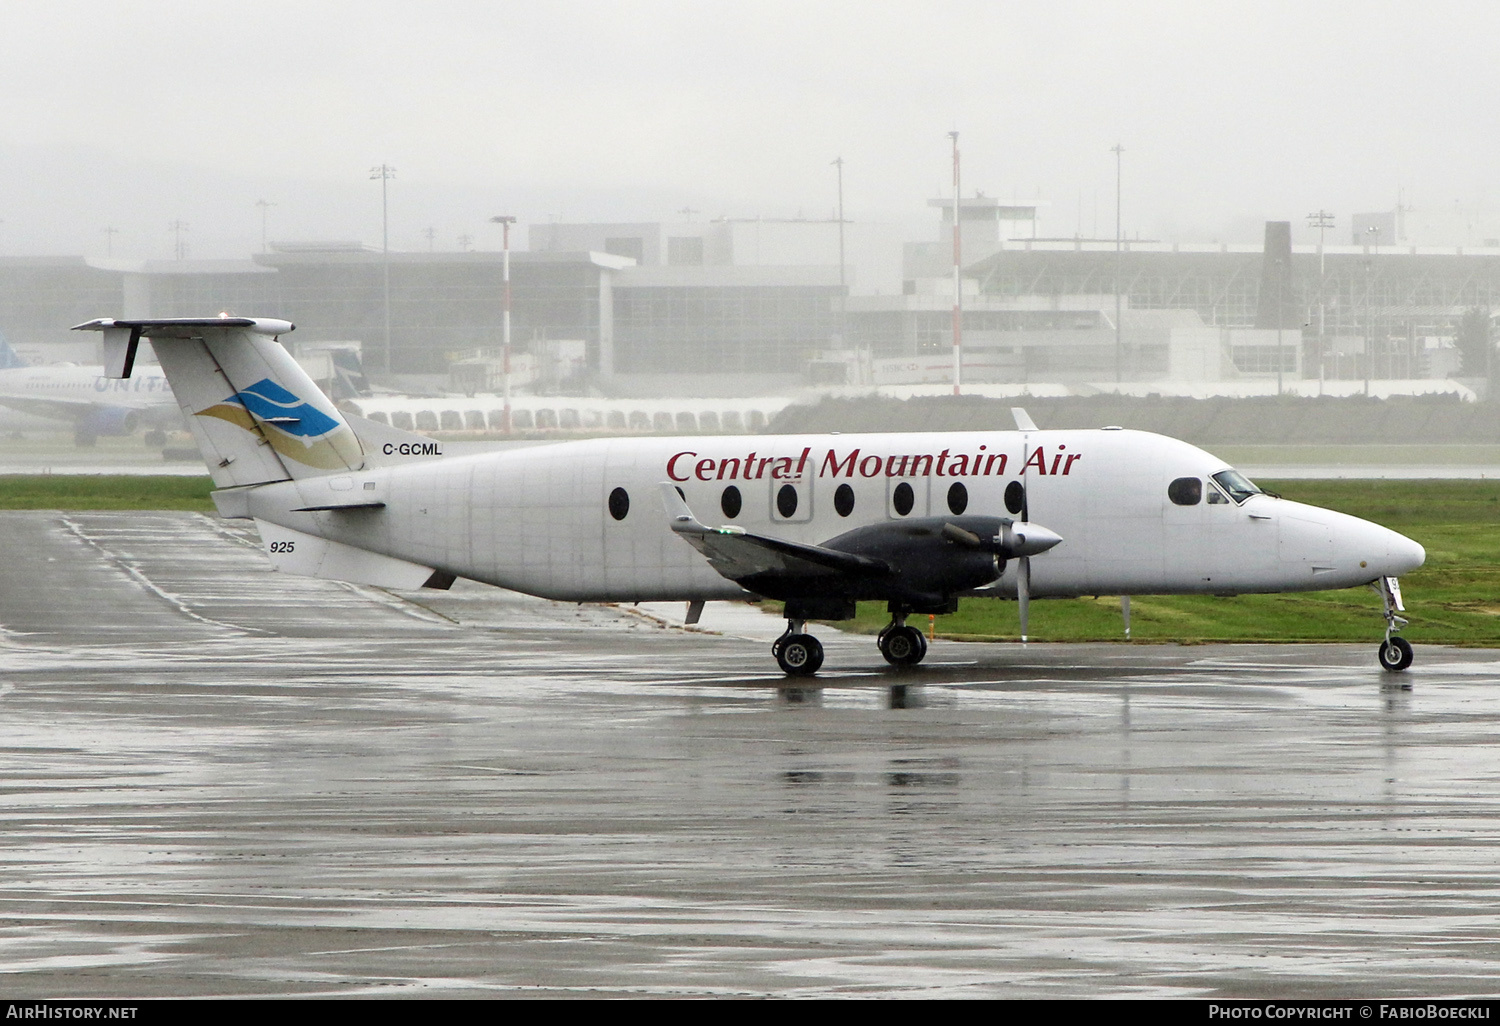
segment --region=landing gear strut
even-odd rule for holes
[[[916,665],[926,656],[928,644],[921,630],[906,625],[906,613],[892,610],[892,621],[878,634],[877,643],[882,655],[890,665],[901,667]]]
[[[1393,577],[1384,577],[1370,586],[1381,594],[1383,602],[1383,614],[1386,620],[1385,637],[1378,650],[1379,664],[1387,671],[1403,671],[1412,664],[1414,657],[1412,647],[1404,638],[1396,636],[1394,632],[1406,626],[1409,620],[1396,614],[1404,609],[1398,581]]]
[[[772,651],[782,670],[790,676],[810,676],[816,673],[823,663],[824,653],[821,643],[814,637],[805,632],[805,620],[789,619],[786,632],[773,643]]]

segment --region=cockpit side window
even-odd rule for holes
[[[1237,504],[1241,504],[1253,495],[1262,494],[1261,490],[1247,478],[1236,470],[1228,469],[1212,475],[1213,480],[1219,484]]]
[[[1229,505],[1229,501],[1222,492],[1211,481],[1206,488],[1207,494],[1207,503],[1214,504]]]
[[[1196,505],[1202,500],[1203,482],[1197,477],[1184,477],[1173,480],[1168,487],[1168,496],[1172,503],[1181,506],[1191,506]]]

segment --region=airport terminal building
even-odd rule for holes
[[[1305,378],[1442,378],[1457,372],[1452,341],[1459,318],[1500,296],[1500,250],[1392,246],[1292,247],[1273,238],[1266,246],[1196,246],[1130,241],[1037,238],[1035,210],[978,197],[964,200],[963,328],[968,381],[1026,382],[1182,379],[1206,381],[1284,374]],[[830,365],[846,384],[873,383],[870,374],[923,374],[952,358],[952,297],[950,201],[933,201],[943,212],[936,242],[913,243],[891,252],[891,289],[856,288],[852,267],[838,263],[837,222],[813,221],[541,225],[531,228],[528,250],[511,252],[513,346],[521,354],[558,341],[582,347],[589,385],[628,392],[628,382],[715,378],[763,389],[798,387]],[[381,252],[355,242],[282,243],[246,260],[131,261],[75,257],[0,258],[0,331],[19,345],[69,341],[67,327],[97,316],[187,316],[224,310],[291,319],[299,342],[361,340],[367,367],[376,374],[443,375],[458,361],[499,356],[504,308],[503,254],[496,252]]]

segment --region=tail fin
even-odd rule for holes
[[[0,369],[10,369],[28,366],[27,362],[16,353],[2,333],[0,333]]]
[[[139,340],[148,337],[218,488],[320,476],[364,467],[361,444],[332,402],[321,392],[275,337],[294,329],[292,324],[281,320],[223,317],[140,320],[102,319],[75,326],[75,330],[103,331],[106,375],[129,378]]]

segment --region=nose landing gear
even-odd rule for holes
[[[1407,625],[1409,621],[1397,614],[1405,610],[1398,581],[1395,577],[1384,577],[1370,586],[1381,594],[1383,603],[1383,614],[1387,624],[1384,639],[1378,648],[1378,660],[1383,669],[1393,672],[1406,670],[1414,660],[1412,646],[1405,639],[1395,635],[1396,631]]]

